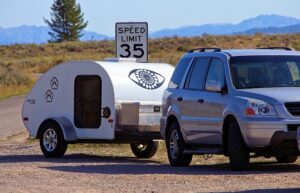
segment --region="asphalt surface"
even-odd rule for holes
[[[0,100],[0,138],[4,138],[9,136],[20,132],[25,130],[25,128],[22,121],[21,114],[22,107],[25,97],[24,95],[20,96],[17,96],[11,97],[7,99]]]

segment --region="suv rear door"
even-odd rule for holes
[[[206,73],[209,65],[210,59],[209,57],[198,57],[200,58],[195,58],[193,64],[190,68],[187,77],[185,81],[184,87],[177,92],[177,104],[180,109],[180,121],[183,134],[186,141],[191,143],[198,142],[200,135],[199,135],[202,128],[202,118],[204,115],[205,109],[202,108],[202,103],[201,99],[203,98],[204,90],[204,85],[206,77]]]

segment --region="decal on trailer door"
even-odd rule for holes
[[[164,82],[165,81],[165,77],[153,71],[145,69],[135,69],[131,71],[128,76],[131,80],[141,87],[150,90],[159,88]]]

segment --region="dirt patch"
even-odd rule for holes
[[[151,159],[138,159],[133,156],[128,145],[87,145],[83,144],[77,145],[70,145],[66,154],[62,159],[48,159],[43,157],[40,150],[38,141],[27,140],[27,134],[23,132],[8,139],[0,142],[0,182],[1,192],[245,192],[249,193],[266,192],[290,192],[300,192],[299,184],[300,180],[300,165],[299,161],[294,164],[277,164],[274,159],[252,159],[251,170],[242,172],[233,172],[229,170],[228,161],[224,156],[215,156],[208,160],[204,160],[202,156],[195,156],[190,167],[182,168],[175,168],[169,166],[163,144],[160,144],[159,152]]]

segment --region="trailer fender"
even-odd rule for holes
[[[76,131],[72,124],[67,118],[63,117],[52,117],[50,118],[49,118],[42,123],[40,127],[41,129],[41,127],[45,122],[52,121],[56,122],[60,127],[63,133],[63,134],[65,141],[70,142],[76,142],[78,138],[77,137]],[[40,137],[40,129],[39,129],[37,137]]]

